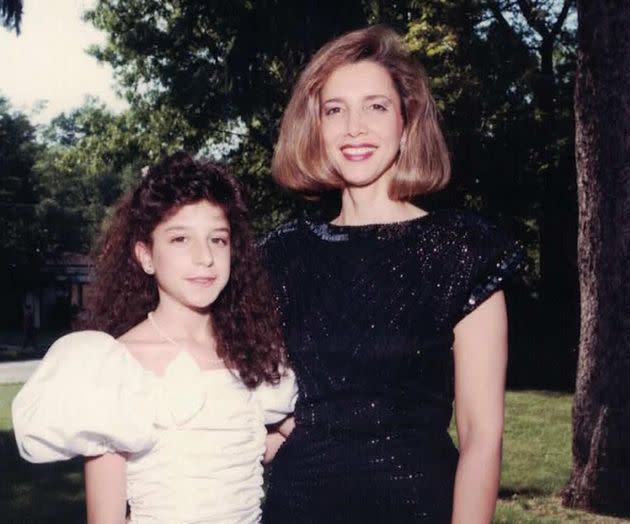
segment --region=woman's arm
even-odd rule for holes
[[[504,416],[504,395],[507,358],[507,320],[504,296],[499,290],[455,326],[454,354],[455,366],[455,407],[460,453],[455,482],[452,524],[487,524],[491,522],[496,503],[500,474],[502,439]]]
[[[271,462],[278,450],[295,427],[295,421],[293,415],[285,419],[280,423],[274,426],[267,435],[265,443],[266,449],[263,458],[263,463],[266,464]]]
[[[86,458],[84,469],[88,524],[124,524],[126,520],[126,460],[124,456],[116,453]]]

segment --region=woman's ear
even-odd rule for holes
[[[146,274],[150,275],[154,274],[155,271],[153,266],[151,252],[149,247],[145,243],[141,241],[137,241],[134,246],[134,254],[136,259],[140,264],[142,268]]]

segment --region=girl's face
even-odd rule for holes
[[[137,258],[146,272],[155,276],[158,287],[160,302],[174,301],[186,307],[197,310],[206,308],[215,301],[229,280],[230,272],[230,227],[222,208],[207,201],[200,201],[180,208],[172,215],[157,225],[152,234],[152,246],[139,241],[135,248]]]
[[[403,128],[400,98],[389,73],[384,67],[374,62],[367,60],[341,66],[334,70],[324,85],[320,94],[321,108],[321,132],[327,154],[337,172],[344,180],[348,187],[360,187],[369,186],[380,180],[388,181],[395,169],[395,162],[399,151]]]

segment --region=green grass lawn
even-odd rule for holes
[[[568,510],[560,505],[559,494],[567,478],[570,468],[571,417],[571,395],[547,392],[525,391],[507,393],[506,422],[501,493],[494,522],[500,524],[617,524],[630,521],[593,515],[583,512]],[[10,414],[10,402],[20,386],[0,384],[0,464],[5,472],[0,477],[0,513],[3,522],[9,524],[62,522],[66,523],[85,522],[80,461],[48,465],[31,465],[18,458],[11,429]]]
[[[570,510],[561,507],[559,495],[569,475],[571,464],[571,395],[549,392],[522,391],[506,393],[506,419],[501,487],[501,497],[498,503],[494,522],[498,524],[615,524],[625,522],[629,520],[597,516],[583,512]]]

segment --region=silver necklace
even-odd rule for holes
[[[155,320],[152,312],[150,312],[146,315],[149,321],[156,332],[163,338],[181,351],[185,351],[180,344],[179,344],[161,329]],[[218,364],[223,363],[224,359],[219,357],[207,359],[209,364]]]

